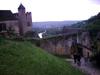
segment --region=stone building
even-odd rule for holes
[[[0,10],[0,33],[4,33],[8,31],[7,30],[11,29],[14,30],[14,31],[17,35],[19,33],[18,22],[17,18],[13,16],[13,13],[9,10]]]
[[[26,11],[25,7],[21,4],[20,5],[18,8],[18,13],[12,13],[11,10],[0,10],[0,33],[4,33],[8,31],[6,30],[10,30],[9,29],[14,31],[15,34],[23,36],[21,35],[24,35],[26,32],[31,31],[32,31],[32,19],[31,12],[26,12]]]

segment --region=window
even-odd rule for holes
[[[4,23],[0,23],[0,33],[2,31],[6,31],[6,24]]]

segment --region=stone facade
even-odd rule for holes
[[[8,31],[6,30],[12,29],[15,34],[22,36],[27,32],[30,31],[32,31],[32,19],[31,12],[26,12],[26,11],[25,7],[21,4],[18,8],[18,13],[13,13],[9,10],[0,10],[0,33],[5,31],[6,32]]]
[[[82,45],[87,47],[88,48],[83,47],[83,53],[84,57],[87,57],[88,55],[91,56],[92,54],[91,46],[91,42],[89,41],[91,41],[90,37],[89,32],[83,32],[82,37]]]
[[[42,41],[41,42],[40,47],[47,51],[47,52],[57,55],[67,55],[65,56],[71,55],[71,48],[73,40],[73,36],[75,39],[76,36],[71,35],[68,35],[64,36],[59,36],[61,37],[58,36],[51,39],[52,38],[45,39]]]
[[[5,24],[6,25],[6,29],[5,27],[6,30],[2,30],[1,32],[5,32],[4,31],[6,32],[7,29],[8,31],[10,27],[13,31],[14,30],[15,35],[16,34],[19,34],[19,29],[18,24],[18,20],[13,20],[11,21],[4,21],[0,22],[0,25]]]
[[[80,44],[81,48],[81,51],[84,57],[88,56],[89,55],[87,54],[92,55],[91,46],[89,34],[88,32],[82,32],[80,33],[70,34],[62,36],[59,37],[59,36],[51,38],[47,38],[42,41],[40,39],[41,42],[40,47],[47,51],[47,52],[58,55],[64,55],[68,56],[68,54],[71,58],[72,54],[72,50],[74,49],[76,49],[72,47],[73,43],[75,43]]]
[[[19,31],[21,35],[24,35],[26,32],[31,31],[32,31],[32,19],[31,12],[26,12],[26,11],[25,7],[21,4],[18,8],[18,13],[14,13],[14,16],[18,19],[19,27]]]

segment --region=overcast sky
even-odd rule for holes
[[[32,13],[32,19],[34,22],[39,21],[56,21],[71,20],[83,20],[87,19],[92,16],[98,14],[96,13],[100,12],[100,0],[0,0],[0,10],[10,10],[14,13],[18,11],[17,10],[18,6],[22,3],[26,8],[27,11],[31,11]]]

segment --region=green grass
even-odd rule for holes
[[[19,42],[9,41],[5,41],[5,43],[1,44],[0,45],[0,75],[86,75],[82,73],[82,72],[77,69],[73,68],[70,64],[62,59],[56,57],[51,55],[50,54],[43,51],[42,49],[38,48],[35,46],[28,42]]]

